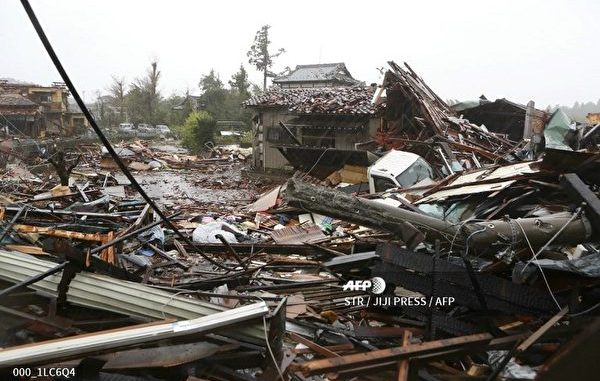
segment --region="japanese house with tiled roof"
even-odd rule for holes
[[[375,117],[376,109],[371,103],[376,87],[362,86],[312,87],[295,87],[285,88],[274,86],[264,94],[247,100],[243,103],[243,107],[250,108],[255,111],[254,124],[254,167],[259,170],[280,169],[288,165],[288,161],[284,155],[287,151],[299,146],[319,150],[330,148],[338,150],[355,150],[358,144],[370,140],[380,123]],[[283,122],[291,134],[279,123]]]
[[[290,71],[288,74],[278,77],[273,80],[273,84],[282,88],[301,88],[324,87],[353,86],[360,86],[365,84],[361,81],[354,79],[346,67],[344,63],[328,63],[324,64],[297,65],[295,69]]]

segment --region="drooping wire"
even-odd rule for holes
[[[540,271],[545,284],[548,291],[550,295],[557,307],[559,311],[563,309],[562,308],[559,303],[555,297],[548,281],[542,268],[537,259],[536,255],[537,255],[531,244],[526,232],[521,224],[518,219],[514,219],[514,222],[519,226],[532,253],[533,257],[532,259],[537,266]]]
[[[528,265],[533,261],[537,261],[537,256],[541,253],[555,240],[572,221],[579,216],[582,210],[581,207],[578,207],[569,220],[550,238],[538,251],[533,253],[533,257],[528,261],[521,271],[522,273]],[[522,231],[524,229],[521,227]]]
[[[118,155],[106,137],[96,123],[90,112],[80,96],[54,50],[28,0],[20,0],[37,34],[56,68],[88,122],[121,171],[127,178],[135,189],[168,227],[185,242],[196,250],[207,261],[220,268],[230,271],[236,270],[216,261],[204,253],[202,249],[200,248],[184,234],[180,232],[147,194],[127,168]]]

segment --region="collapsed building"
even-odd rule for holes
[[[542,110],[536,109],[532,101],[525,105],[510,101],[504,98],[490,102],[483,95],[477,102],[461,102],[450,107],[458,113],[475,124],[486,126],[484,127],[495,134],[503,135],[511,140],[516,141],[523,139],[528,139],[534,131],[539,132],[543,129],[544,124],[549,120],[549,114]]]
[[[19,94],[8,94],[0,93],[0,113],[3,122],[2,125],[5,136],[11,133],[21,133],[27,136],[40,136],[40,127],[39,106],[25,97]]]
[[[69,93],[64,84],[54,83],[50,86],[41,86],[36,84],[6,79],[1,79],[0,84],[0,120],[0,126],[12,134],[20,137],[43,138],[51,135],[70,136],[87,128],[88,124],[82,112],[68,102]]]

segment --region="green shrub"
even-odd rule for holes
[[[216,129],[216,119],[215,121],[207,111],[194,111],[189,114],[184,123],[183,126],[177,128],[182,141],[182,145],[194,152],[198,152],[203,149],[205,143],[213,140]]]

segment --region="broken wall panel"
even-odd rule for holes
[[[439,284],[438,289],[457,298],[456,302],[474,308],[480,307],[466,268],[449,262],[443,259],[437,259],[435,265],[436,274],[432,274],[434,260],[432,256],[413,252],[402,248],[392,243],[384,243],[377,246],[377,252],[383,261],[381,265],[375,268],[374,274],[382,277],[388,282],[403,282],[399,284],[412,290],[427,294],[431,292],[432,276],[436,276],[436,280]],[[547,292],[525,285],[520,285],[494,275],[477,272],[475,276],[486,299],[489,308],[511,313],[542,313],[555,310],[557,305]],[[556,296],[560,302],[566,303],[567,298]]]

